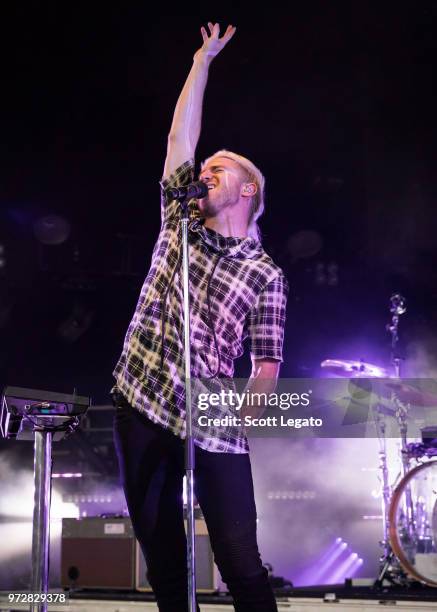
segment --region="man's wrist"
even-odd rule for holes
[[[208,68],[214,56],[210,55],[206,53],[201,49],[199,49],[195,54],[193,58],[194,63],[196,63],[200,65],[203,65]]]

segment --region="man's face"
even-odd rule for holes
[[[208,185],[209,192],[207,196],[198,200],[199,209],[202,215],[206,218],[215,216],[227,207],[231,207],[238,203],[240,198],[241,187],[243,182],[243,172],[239,164],[232,160],[224,157],[216,157],[209,160],[207,164],[203,167],[199,175],[199,179]]]

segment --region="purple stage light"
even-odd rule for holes
[[[311,566],[311,567],[305,570],[299,575],[298,580],[299,584],[316,584],[319,575],[322,568],[326,567],[326,563],[330,563],[330,560],[335,552],[342,545],[343,541],[341,537],[337,537],[334,541],[319,557]]]
[[[347,578],[352,577],[356,572],[361,564],[358,554],[354,552],[348,555],[346,559],[341,562],[341,564],[336,567],[334,572],[330,575],[329,579],[329,583],[334,584],[341,583]]]
[[[346,542],[343,542],[341,538],[337,538],[332,548],[331,546],[327,555],[326,553],[315,563],[315,570],[312,574],[311,579],[312,584],[317,584],[326,582],[327,577],[343,555],[348,546]]]
[[[328,560],[332,558],[332,557],[339,548],[343,550],[346,546],[341,537],[337,537],[331,546],[329,546],[317,560],[315,564],[316,567],[320,567],[325,564]]]
[[[82,473],[52,473],[52,478],[81,478],[83,477]]]
[[[322,440],[310,446],[307,441],[289,443],[285,440],[275,440],[283,460],[280,464],[274,460],[268,446],[255,445],[255,475],[258,479],[258,490],[266,496],[257,498],[261,520],[260,536],[264,557],[274,565],[276,571],[298,586],[326,583],[319,576],[328,578],[350,553],[356,552],[364,558],[370,575],[377,571],[377,559],[380,553],[378,542],[381,513],[379,501],[371,497],[371,491],[379,488],[377,467],[380,448],[378,439],[371,438],[361,441],[358,453],[355,440]],[[317,499],[308,501],[305,506],[296,500],[271,499],[275,492],[313,490],[317,492]],[[305,469],[291,477],[289,466],[297,463],[305,453]],[[302,537],[301,524],[311,526],[306,537]],[[370,517],[363,521],[363,514]],[[344,539],[347,545],[341,548]],[[342,531],[344,538],[337,534]],[[361,576],[363,564],[359,570]],[[339,522],[340,516],[345,518]],[[302,543],[294,545],[302,539]]]

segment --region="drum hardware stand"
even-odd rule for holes
[[[49,545],[52,461],[52,442],[74,431],[79,425],[81,415],[85,413],[90,404],[89,398],[48,392],[8,387],[3,391],[0,416],[0,431],[3,437],[19,439],[34,439],[34,507],[33,516],[31,592],[47,594],[49,583]],[[32,603],[30,607],[31,612],[47,612],[47,602]]]
[[[392,493],[388,475],[385,430],[386,431],[385,420],[378,416],[381,449],[379,454],[380,458],[380,467],[382,486],[382,503],[383,539],[381,543],[383,550],[380,560],[380,572],[373,586],[377,589],[381,588],[385,579],[394,584],[405,583],[406,577],[392,550],[389,539],[389,507]],[[400,316],[406,312],[406,300],[402,295],[395,293],[390,297],[390,310],[392,314],[391,323],[386,325],[386,329],[391,335],[391,361],[396,378],[400,379],[402,358],[397,354],[397,346],[399,339],[398,329]],[[399,426],[401,438],[401,449],[402,471],[403,476],[407,473],[409,465],[407,450],[407,418],[408,410],[399,400],[393,391],[391,399],[396,409],[396,415]],[[411,490],[406,491],[406,508],[409,528],[414,525],[414,517]]]
[[[389,472],[387,464],[386,431],[386,422],[385,417],[381,417],[381,413],[377,409],[376,416],[376,422],[380,446],[379,459],[380,457],[379,467],[381,475],[381,497],[383,532],[383,538],[380,542],[383,552],[380,558],[380,572],[373,584],[374,589],[378,590],[382,589],[384,578],[393,584],[403,583],[406,577],[392,550],[389,539],[389,512],[392,490],[389,480]]]
[[[384,552],[383,557],[387,559],[390,555],[391,551],[388,538],[388,520],[387,520],[391,494],[391,487],[389,481],[389,477],[387,463],[387,456],[386,439],[385,435],[386,431],[386,422],[384,417],[381,418],[380,413],[377,413],[376,420],[378,434],[380,445],[379,458],[380,460],[379,467],[382,478],[381,479],[381,491],[382,495],[381,499],[382,509],[383,531],[383,539],[381,543]]]
[[[390,333],[392,337],[391,350],[391,359],[394,369],[396,378],[401,378],[401,359],[397,353],[399,317],[406,312],[406,300],[401,294],[393,294],[390,299],[391,305],[390,310],[393,316],[391,323],[387,325],[387,329]],[[410,465],[408,453],[407,436],[407,418],[409,406],[402,403],[397,396],[395,392],[392,393],[392,401],[396,409],[396,415],[399,426],[401,445],[401,472],[403,477],[408,473]],[[414,537],[415,533],[415,521],[414,510],[411,492],[411,488],[407,487],[405,491],[405,514],[407,522],[406,531],[407,535]]]
[[[396,414],[399,426],[401,437],[401,470],[402,478],[408,473],[410,461],[408,456],[407,433],[407,423],[408,407],[402,404],[395,395],[393,399],[393,402],[396,407]],[[414,534],[415,530],[415,522],[413,502],[411,492],[411,488],[407,487],[405,491],[405,514],[407,521],[407,533]]]

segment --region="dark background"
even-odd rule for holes
[[[327,358],[360,359],[390,367],[390,339],[384,327],[390,321],[389,298],[397,290],[405,296],[409,307],[400,324],[400,353],[405,357],[404,372],[411,376],[435,375],[437,271],[435,68],[437,4],[433,1],[363,2],[310,1],[257,12],[253,4],[238,8],[185,6],[161,16],[146,3],[18,3],[1,13],[0,256],[0,384],[91,395],[95,404],[107,404],[112,372],[145,275],[159,228],[159,186],[173,109],[201,38],[199,28],[209,20],[237,25],[237,34],[211,67],[197,161],[223,147],[241,153],[259,165],[267,179],[266,212],[261,224],[265,248],[285,271],[291,287],[282,376],[318,376],[320,362]],[[247,357],[236,369],[242,375],[248,372]],[[14,441],[1,443],[13,452]]]
[[[267,204],[262,226],[265,248],[285,270],[291,286],[283,376],[311,374],[324,357],[389,358],[389,340],[384,329],[391,292],[403,291],[410,308],[401,322],[404,343],[419,342],[433,333],[436,309],[435,120],[434,72],[437,7],[433,1],[392,3],[310,2],[258,14],[248,10],[175,11],[167,16],[153,16],[146,4],[57,4],[23,2],[2,17],[2,103],[0,211],[0,241],[4,248],[1,284],[1,379],[4,383],[83,392],[104,399],[159,228],[159,185],[173,108],[200,41],[199,26],[208,19],[237,25],[237,34],[211,67],[197,161],[223,146],[244,154],[258,164],[267,177]],[[297,247],[290,247],[289,238],[303,229],[317,232],[324,246],[313,256],[302,258],[312,248],[304,234]],[[46,215],[59,215],[71,227],[68,236],[56,224],[44,222]],[[45,241],[66,239],[59,245],[42,244],[36,236],[38,222]],[[333,263],[338,267],[330,276],[326,268]]]

